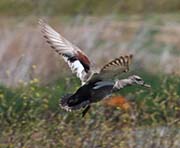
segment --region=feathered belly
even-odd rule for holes
[[[59,104],[61,108],[67,111],[71,111],[76,110],[83,108],[88,105],[89,105],[90,101],[89,100],[85,100],[78,103],[76,103],[75,98],[73,99],[74,98],[70,98],[74,95],[72,94],[68,94],[64,96],[63,96],[60,101],[60,104]],[[74,100],[75,101],[74,104],[75,105],[73,105],[69,103],[70,99]]]
[[[96,90],[93,90],[91,94],[91,99],[90,100],[92,103],[97,102],[106,98],[107,97],[112,95],[112,86],[107,87],[107,85],[105,88],[101,88]]]

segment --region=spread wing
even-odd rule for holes
[[[132,55],[129,55],[125,56],[120,56],[120,57],[115,59],[104,65],[101,69],[99,73],[94,75],[91,80],[98,79],[103,80],[114,79],[114,77],[118,76],[124,72],[127,72],[129,70],[129,66],[132,60],[133,55],[132,57]]]
[[[112,72],[117,70],[121,72],[127,72],[129,70],[129,66],[132,60],[133,55],[127,55],[125,56],[120,56],[120,57],[115,59],[104,65],[100,71],[100,73]]]
[[[62,55],[62,56],[66,62],[67,62],[73,73],[75,73],[80,80],[81,80],[82,84],[85,82],[88,77],[88,74],[90,70],[90,61],[86,55],[77,47],[71,43],[62,36],[51,27],[42,20],[40,20],[39,23],[40,27],[44,37],[49,44],[51,48],[53,48],[58,54]]]

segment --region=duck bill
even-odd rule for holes
[[[147,88],[151,88],[151,85],[145,83],[141,86],[143,86]]]

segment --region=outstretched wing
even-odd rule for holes
[[[132,60],[133,55],[128,55],[124,56],[120,56],[120,57],[115,59],[104,65],[100,71],[100,73],[111,72],[112,70],[112,72],[116,70],[119,70],[121,72],[127,72],[129,70],[129,66]]]
[[[51,27],[42,20],[40,20],[39,23],[41,30],[45,39],[46,39],[47,43],[49,43],[51,47],[52,48],[59,54],[63,56],[64,59],[68,64],[72,71],[72,72],[76,74],[79,79],[80,77],[80,79],[83,84],[86,80],[88,76],[88,74],[90,70],[90,61],[86,55],[76,46],[71,43],[62,36]]]
[[[129,70],[129,66],[132,60],[133,55],[132,57],[132,55],[129,55],[125,56],[120,56],[120,57],[113,60],[103,66],[98,74],[95,74],[90,81],[94,80],[95,79],[105,80],[114,79],[114,77],[119,76],[121,73],[126,72]]]
[[[120,56],[120,57],[115,59],[104,65],[100,71],[100,73],[99,73],[101,77],[110,78],[112,79],[114,77],[121,74],[121,73],[129,71],[129,66],[132,60],[133,55],[132,57],[132,55],[129,55],[125,56]]]

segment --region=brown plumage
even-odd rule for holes
[[[128,70],[129,68],[129,64],[131,63],[133,55],[131,53],[128,57],[128,55],[124,56],[120,56],[120,57],[113,60],[108,63],[102,67],[101,72],[105,71],[112,67],[117,67],[118,66],[125,67],[125,70]]]

